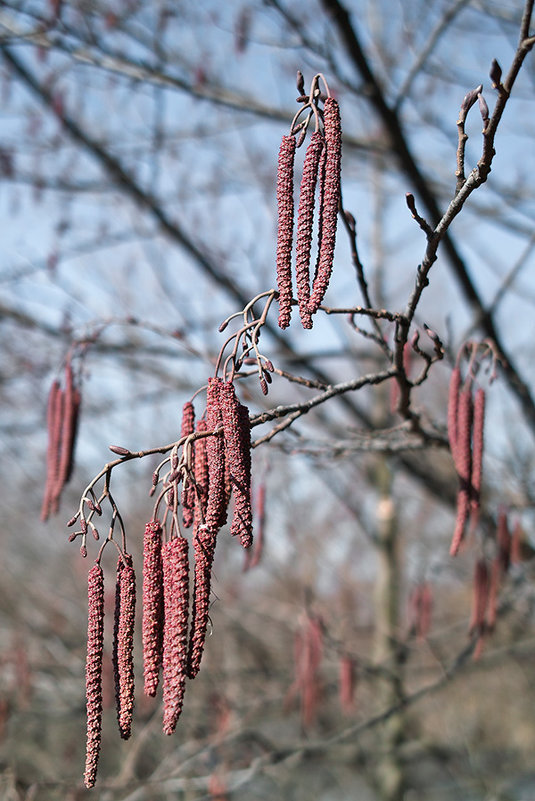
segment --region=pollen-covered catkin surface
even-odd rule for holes
[[[456,525],[450,548],[450,555],[455,555],[458,551],[463,538],[470,511],[471,489],[472,439],[473,405],[471,390],[471,381],[460,393],[459,402],[457,440],[457,457],[456,464],[459,480],[459,488],[457,498],[457,512]]]
[[[234,496],[234,509],[231,527],[231,535],[239,536],[243,547],[249,547],[252,543],[252,533],[253,517],[251,501],[251,486],[250,427],[248,411],[239,401],[232,383],[224,382],[221,387],[221,401],[225,448],[225,460],[229,467],[231,488]]]
[[[103,571],[99,564],[95,564],[88,573],[88,621],[86,671],[86,693],[87,727],[86,756],[84,779],[85,787],[90,788],[94,786],[96,779],[101,740],[102,696],[102,671],[104,620],[104,586]]]
[[[321,221],[321,240],[319,244],[319,259],[317,275],[314,281],[308,305],[309,314],[314,314],[322,302],[329,283],[333,266],[336,237],[337,219],[340,200],[342,138],[340,112],[338,103],[334,98],[330,97],[325,100],[324,109],[324,126],[326,154],[322,204],[320,209]]]
[[[219,434],[207,438],[206,447],[208,470],[208,495],[205,522],[208,528],[217,531],[226,523],[226,517],[227,499],[225,489],[225,449],[223,436]],[[223,382],[220,378],[213,377],[208,379],[206,418],[207,430],[212,432],[222,427],[221,387]]]
[[[117,585],[118,589],[116,611],[116,640],[114,644],[116,679],[117,716],[120,735],[125,740],[129,738],[131,733],[134,703],[134,673],[133,650],[135,617],[136,589],[135,573],[131,563],[131,555],[125,554],[126,565],[120,556],[117,571]]]
[[[471,525],[473,529],[477,524],[479,515],[483,456],[484,440],[485,398],[485,392],[482,388],[478,388],[474,400],[473,423],[473,440],[471,474]]]
[[[163,573],[161,552],[162,546],[162,529],[159,521],[153,520],[146,524],[144,536],[143,573],[143,599],[142,622],[144,676],[144,691],[146,695],[154,696],[158,687],[160,670],[162,662],[163,628]]]
[[[187,675],[188,645],[187,634],[188,630],[189,586],[188,543],[185,538],[175,537],[164,545],[162,551],[164,591],[165,619],[163,653],[163,695],[164,705],[163,730],[165,734],[173,734],[182,709]]]
[[[203,437],[196,440],[194,445],[195,455],[195,464],[194,468],[195,482],[195,491],[194,520],[197,525],[203,523],[205,518],[207,505],[209,476],[208,471],[207,453],[206,448],[207,442],[207,438]],[[196,428],[196,433],[203,433],[207,431],[207,427],[205,419],[201,418],[198,422]]]
[[[276,268],[277,272],[277,283],[279,294],[279,315],[278,324],[283,329],[289,326],[291,315],[291,304],[293,292],[292,285],[292,253],[294,218],[293,178],[296,141],[294,136],[283,136],[279,152],[277,186],[278,222]]]
[[[308,306],[310,297],[310,264],[315,202],[315,194],[321,156],[324,145],[324,139],[321,132],[317,131],[313,133],[305,155],[300,191],[297,228],[296,257],[296,273],[297,295],[302,326],[306,329],[312,328],[312,321]]]
[[[192,527],[194,516],[195,490],[192,482],[186,479],[183,485],[182,496],[181,500],[182,504],[183,523],[186,528]],[[188,401],[183,405],[181,428],[181,437],[188,436],[194,432],[195,424],[195,412],[193,404]],[[192,455],[192,462],[191,467],[194,472],[194,467],[195,457],[193,448]]]
[[[211,574],[216,543],[216,532],[201,526],[194,535],[194,555],[195,559],[194,578],[194,594],[192,612],[192,620],[189,639],[188,660],[188,678],[194,679],[199,670],[205,643],[209,612],[211,584]]]

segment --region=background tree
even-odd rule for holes
[[[520,797],[535,735],[530,711],[532,638],[529,572],[534,421],[531,332],[534,198],[531,175],[533,113],[532,4],[454,3],[322,3],[148,3],[5,2],[0,12],[4,122],[0,156],[3,184],[2,335],[3,539],[1,704],[4,793],[16,798],[80,797],[84,742],[83,680],[86,565],[65,543],[61,526],[77,507],[79,490],[99,470],[111,442],[135,451],[174,441],[182,405],[211,376],[222,341],[220,321],[275,284],[276,152],[295,112],[295,72],[324,73],[341,106],[343,123],[342,205],[333,279],[312,331],[302,331],[297,315],[284,333],[276,325],[276,303],[262,331],[262,349],[276,367],[267,398],[253,375],[237,388],[253,417],[255,491],[265,495],[265,550],[260,566],[241,575],[242,553],[220,536],[211,613],[214,628],[199,676],[189,690],[176,738],[162,738],[158,704],[138,696],[134,736],[124,745],[113,731],[112,675],[105,677],[104,737],[98,793],[104,798],[224,797],[347,798]],[[491,340],[500,376],[487,394],[483,503],[478,531],[455,560],[448,553],[455,522],[458,479],[447,445],[447,389],[459,346],[467,340]],[[56,520],[38,523],[45,479],[45,396],[73,341],[76,370],[81,369],[82,409],[76,469]],[[474,569],[494,571],[500,508],[525,532],[512,573],[500,590],[496,631],[490,640],[483,620],[469,619]],[[139,574],[141,532],[153,506],[148,496],[153,463],[149,458],[114,471],[113,480]],[[321,642],[321,660],[309,659],[312,637]],[[487,389],[486,360],[477,377]],[[337,710],[340,681],[344,716]],[[433,626],[427,629],[432,591]]]

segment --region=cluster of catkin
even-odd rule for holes
[[[70,357],[66,363],[64,375],[64,387],[62,388],[59,380],[55,379],[49,392],[47,408],[47,420],[48,442],[46,462],[47,470],[45,489],[41,511],[41,520],[46,521],[51,514],[57,513],[62,490],[71,477],[73,465],[73,457],[77,431],[81,398],[80,390],[76,385]]]
[[[312,135],[305,154],[298,207],[295,264],[297,298],[302,325],[306,329],[312,328],[312,315],[318,310],[327,289],[333,266],[337,219],[340,197],[341,144],[342,138],[339,105],[333,97],[327,97],[324,103],[323,116],[323,132],[318,129]],[[283,136],[279,152],[277,188],[278,218],[277,257],[277,279],[279,295],[279,326],[284,329],[289,326],[293,299],[292,258],[294,235],[294,163],[297,144],[295,135]],[[317,232],[318,236],[316,265],[312,280],[310,268],[316,194],[318,198]]]
[[[484,433],[485,403],[485,390],[480,387],[474,391],[474,381],[469,373],[463,384],[460,366],[457,362],[450,380],[448,410],[448,435],[450,447],[459,481],[457,497],[457,512],[455,528],[450,548],[450,555],[456,555],[464,537],[469,522],[473,531],[479,519]]]
[[[247,408],[239,402],[232,383],[213,377],[208,382],[206,414],[195,426],[195,415],[191,402],[184,405],[181,431],[185,452],[178,471],[171,460],[172,479],[167,479],[168,511],[176,506],[176,474],[182,475],[182,522],[185,529],[192,527],[193,563],[193,596],[190,601],[190,576],[189,541],[179,529],[155,518],[145,525],[143,551],[143,589],[142,630],[145,695],[154,696],[161,681],[163,690],[163,732],[173,734],[182,710],[187,678],[194,679],[199,670],[208,626],[212,568],[217,534],[226,521],[230,496],[235,497],[230,529],[247,549],[252,543],[250,424]],[[117,714],[120,733],[125,740],[130,736],[134,703],[134,675],[133,648],[135,609],[135,576],[130,556],[121,552],[117,569],[113,653]],[[87,743],[85,783],[88,788],[94,786],[101,740],[104,594],[102,569],[98,561],[89,572],[88,639],[86,677],[87,711]]]

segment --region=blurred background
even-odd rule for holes
[[[426,237],[406,206],[405,193],[414,193],[419,213],[434,225],[455,195],[459,112],[464,96],[480,85],[491,114],[498,95],[488,74],[494,58],[507,75],[531,3],[472,0],[229,2],[7,0],[0,5],[0,94],[2,101],[0,228],[1,571],[0,576],[0,796],[10,801],[86,798],[82,780],[85,745],[85,653],[87,573],[98,550],[94,542],[85,561],[64,525],[75,511],[83,489],[109,458],[111,443],[137,451],[171,443],[179,436],[181,407],[206,381],[228,332],[218,333],[220,322],[275,284],[277,152],[297,109],[296,71],[303,71],[306,89],[319,71],[340,103],[343,129],[342,189],[344,206],[356,219],[358,250],[373,307],[404,311],[426,250]],[[434,350],[423,324],[438,334],[445,351],[412,394],[411,407],[436,439],[407,442],[390,381],[330,400],[253,450],[256,532],[264,535],[258,565],[245,571],[244,553],[225,531],[220,534],[212,590],[211,627],[201,673],[188,687],[182,719],[173,738],[161,734],[161,702],[144,697],[138,680],[134,734],[125,744],[116,731],[110,649],[116,557],[104,554],[107,606],[103,741],[99,780],[91,795],[104,801],[239,799],[402,801],[529,801],[535,794],[533,511],[535,236],[534,61],[531,53],[523,63],[495,139],[496,155],[488,181],[467,201],[440,249],[412,327],[426,353]],[[368,319],[317,313],[313,331],[302,330],[296,313],[290,330],[278,332],[274,305],[261,347],[279,371],[264,398],[254,376],[238,386],[251,414],[312,398],[322,387],[386,369],[395,329],[385,320],[377,331]],[[488,395],[481,526],[455,560],[448,555],[455,518],[456,476],[446,437],[448,383],[459,345],[489,337],[496,341],[501,363],[496,382],[480,376]],[[83,396],[75,468],[56,517],[39,520],[46,476],[46,398],[73,345]],[[159,459],[148,457],[113,471],[114,494],[124,518],[140,587],[142,531],[152,512],[151,475]],[[500,584],[496,629],[469,633],[475,564],[494,565],[498,518],[516,533],[516,558]],[[332,308],[364,305],[347,232],[340,221],[333,278],[324,303]],[[466,122],[466,174],[482,155],[482,116],[476,103]],[[420,376],[426,362],[412,351],[409,376]],[[255,427],[252,439],[261,439],[275,423]],[[136,665],[141,678],[141,634],[136,641]]]

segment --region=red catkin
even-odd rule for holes
[[[58,398],[61,394],[61,390],[59,382],[56,379],[52,384],[49,392],[47,406],[47,422],[48,440],[46,464],[47,466],[47,473],[45,489],[41,511],[41,520],[46,521],[50,513],[54,486],[54,480],[58,467],[57,465],[59,453],[59,439],[61,428],[59,422],[55,420],[59,409]]]
[[[340,112],[338,103],[334,98],[330,97],[325,100],[324,109],[324,125],[326,156],[325,169],[325,181],[323,193],[323,203],[320,211],[321,217],[321,240],[319,244],[319,264],[316,278],[313,285],[308,306],[309,313],[314,314],[320,305],[326,292],[332,271],[334,256],[338,210],[340,201],[341,161],[342,138]]]
[[[472,491],[471,486],[472,445],[471,438],[472,432],[473,406],[470,381],[462,391],[459,398],[457,442],[457,455],[456,464],[459,481],[459,486],[457,498],[457,514],[455,530],[450,548],[450,555],[456,555],[464,536],[467,521],[469,516]]]
[[[163,573],[161,552],[162,548],[162,529],[159,521],[153,520],[146,524],[144,535],[142,629],[143,649],[144,677],[144,693],[149,696],[154,696],[158,687],[160,670],[162,662],[163,628]]]
[[[296,257],[296,273],[297,295],[302,325],[306,329],[312,328],[312,321],[308,306],[310,297],[310,261],[314,214],[315,194],[321,156],[324,145],[324,139],[321,132],[317,131],[313,133],[305,155],[299,202],[297,228]]]
[[[115,616],[114,625],[113,659],[116,691],[116,703],[119,731],[122,739],[128,739],[131,734],[132,721],[134,704],[134,679],[133,646],[135,617],[136,587],[135,574],[132,564],[132,560],[130,554],[119,556],[117,567]]]
[[[223,382],[220,387],[221,407],[224,433],[225,455],[225,461],[229,467],[230,482],[234,498],[234,510],[231,525],[231,534],[239,537],[243,547],[248,548],[252,543],[252,522],[253,518],[251,500],[251,484],[250,427],[248,409],[238,401],[233,384],[229,382]]]
[[[194,553],[195,559],[194,594],[188,652],[188,676],[191,680],[196,676],[199,670],[205,643],[208,621],[211,584],[211,574],[216,542],[216,533],[202,525],[194,535]]]
[[[479,387],[476,393],[474,403],[473,424],[472,462],[471,467],[471,494],[470,505],[471,525],[472,531],[476,527],[479,519],[481,482],[484,439],[485,397],[485,391]]]
[[[181,501],[182,505],[183,523],[187,529],[193,524],[195,499],[195,489],[192,482],[187,478],[184,479]],[[188,436],[194,432],[195,426],[195,413],[193,404],[190,402],[186,402],[183,407],[181,429],[181,437]],[[192,450],[192,469],[194,472],[194,447]]]
[[[205,522],[207,527],[215,532],[225,524],[226,518],[225,466],[225,449],[223,436],[218,434],[207,438],[206,449],[208,469],[208,495]],[[222,426],[221,387],[223,383],[220,378],[213,377],[208,379],[206,418],[207,430],[213,432]]]
[[[104,624],[104,587],[103,572],[99,564],[95,564],[88,573],[88,624],[87,639],[86,684],[87,735],[84,782],[87,789],[95,785],[101,741],[102,697],[102,667]]]
[[[163,546],[162,553],[165,617],[163,648],[163,699],[164,703],[163,726],[164,733],[169,735],[174,732],[182,709],[187,675],[188,643],[187,635],[188,625],[189,587],[188,542],[184,537],[175,537]]]
[[[459,366],[455,366],[450,377],[448,404],[448,415],[447,419],[448,427],[448,435],[450,448],[455,465],[457,465],[457,434],[458,416],[459,398],[461,382],[461,372]]]
[[[199,525],[204,522],[207,504],[209,479],[206,447],[207,443],[207,438],[203,437],[196,440],[194,445],[195,457],[195,466],[194,470],[195,478],[195,496],[194,519],[196,524]],[[203,433],[207,431],[206,421],[201,418],[197,424],[196,428],[196,432]]]
[[[279,152],[278,165],[277,192],[278,215],[277,254],[276,258],[277,282],[279,294],[279,315],[278,323],[281,329],[287,328],[290,322],[293,291],[292,286],[292,272],[291,268],[294,218],[293,178],[296,144],[295,136],[283,136]]]

